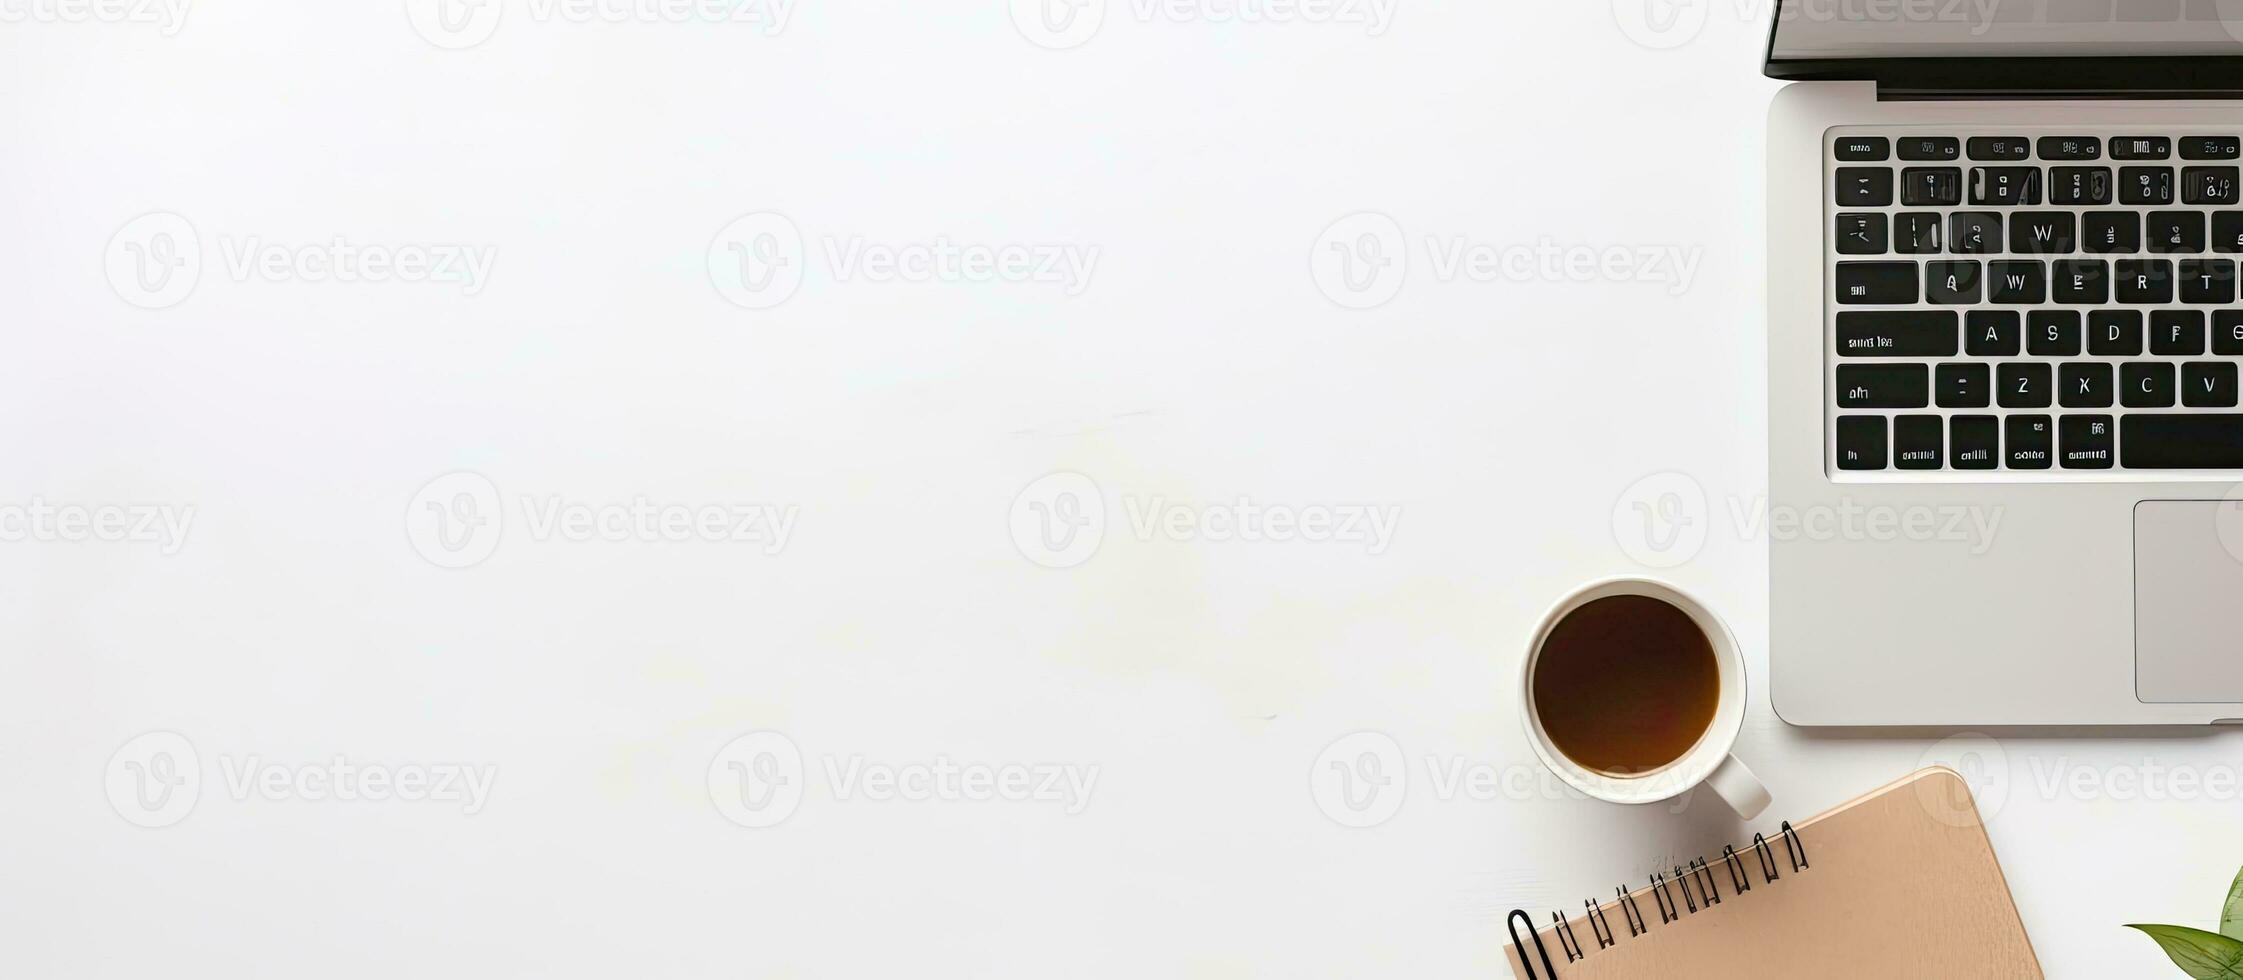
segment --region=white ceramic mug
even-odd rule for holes
[[[1729,628],[1704,605],[1675,587],[1649,579],[1611,579],[1591,585],[1556,603],[1536,628],[1522,669],[1520,689],[1522,712],[1530,743],[1544,764],[1573,787],[1594,798],[1621,804],[1653,804],[1671,799],[1702,785],[1708,786],[1746,820],[1758,816],[1771,802],[1767,789],[1732,752],[1747,709],[1745,670],[1741,650]],[[1616,596],[1641,596],[1660,600],[1687,614],[1708,639],[1718,666],[1719,696],[1713,719],[1696,743],[1677,760],[1654,770],[1623,777],[1588,769],[1565,756],[1555,745],[1544,728],[1533,695],[1535,674],[1548,639],[1557,625],[1589,602]]]

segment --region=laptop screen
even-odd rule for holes
[[[1772,60],[2031,57],[2050,58],[2137,57],[2210,57],[2243,55],[2243,0],[1780,0],[1771,52]]]

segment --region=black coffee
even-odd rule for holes
[[[1544,730],[1561,753],[1587,769],[1620,777],[1665,767],[1688,753],[1712,724],[1720,696],[1719,670],[1711,641],[1687,613],[1659,599],[1629,595],[1597,599],[1569,613],[1547,636],[1533,675],[1532,696]]]

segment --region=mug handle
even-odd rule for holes
[[[1730,754],[1708,778],[1707,785],[1742,818],[1749,820],[1758,816],[1771,804],[1771,796],[1764,785],[1741,760]]]

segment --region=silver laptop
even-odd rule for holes
[[[1769,131],[1772,698],[1785,721],[1810,726],[2196,725],[2243,722],[2243,314],[2236,266],[2243,257],[2243,4],[2208,0],[1780,0],[1766,73],[1791,82],[1773,103]]]

